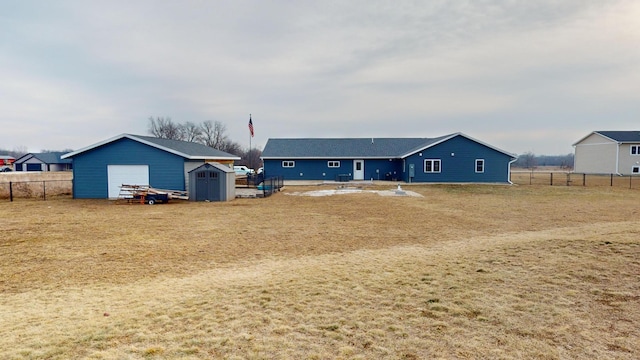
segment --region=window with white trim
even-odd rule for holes
[[[478,173],[484,173],[485,161],[484,159],[476,159],[475,162],[475,172]]]
[[[425,159],[424,162],[424,172],[427,173],[440,173],[441,171],[441,160],[439,159]]]
[[[331,168],[339,168],[340,166],[340,161],[328,161],[328,167]]]
[[[282,167],[285,168],[291,168],[295,167],[295,161],[282,161]]]
[[[640,174],[640,166],[633,166],[632,169],[632,174]]]
[[[630,147],[630,151],[631,155],[640,155],[640,145],[631,145]]]

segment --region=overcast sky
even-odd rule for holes
[[[640,130],[640,0],[479,1],[184,1],[58,1],[0,0],[0,149],[26,148],[30,151],[78,149],[123,133],[148,135],[148,117],[169,117],[176,122],[222,121],[232,140],[249,147],[248,119],[251,112],[255,128],[252,146],[263,148],[268,138],[299,137],[432,137],[461,132],[512,153],[565,154],[573,151],[571,144],[595,130]]]

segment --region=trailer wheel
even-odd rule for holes
[[[155,199],[151,198],[149,199],[148,200],[148,204],[150,205],[154,205],[155,203]]]

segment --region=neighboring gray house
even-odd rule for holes
[[[573,144],[575,149],[574,168],[575,173],[600,174],[635,175],[640,174],[640,131],[595,131]]]
[[[65,154],[64,152],[46,152],[44,153],[28,153],[15,160],[14,165],[15,171],[68,171],[72,170],[72,163],[71,159],[61,159],[61,156]]]

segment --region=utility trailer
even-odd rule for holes
[[[169,199],[170,199],[169,194],[165,193],[149,193],[149,192],[145,194],[138,194],[134,195],[133,199],[136,200],[141,203],[145,203],[151,205],[153,205],[159,202],[162,203],[168,203]]]
[[[188,195],[186,191],[156,189],[146,185],[130,185],[122,184],[120,188],[121,189],[117,200],[120,202],[146,204],[153,205],[157,203],[168,203],[170,199],[179,199],[188,200]]]

